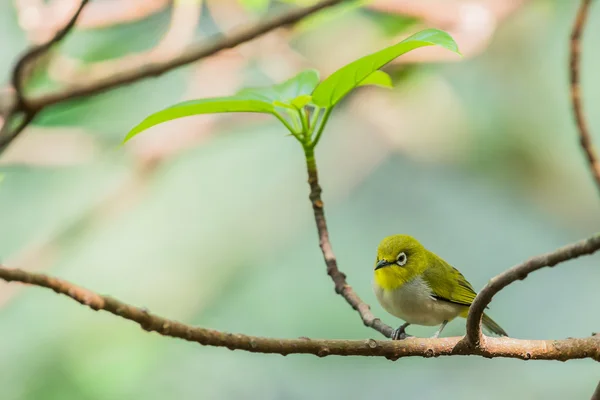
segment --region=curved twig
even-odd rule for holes
[[[0,131],[0,153],[14,140],[15,140],[36,115],[38,111],[29,105],[29,100],[25,97],[23,85],[23,78],[24,72],[28,65],[37,58],[46,52],[54,45],[62,40],[71,30],[75,25],[83,9],[90,0],[81,0],[81,1],[76,11],[65,26],[54,35],[54,37],[47,42],[38,46],[33,47],[20,57],[13,69],[12,76],[12,82],[15,98],[12,108],[8,113],[5,120],[4,125]],[[23,120],[15,129],[11,131],[10,126],[12,119],[19,114],[23,114]]]
[[[322,190],[319,183],[318,172],[314,155],[314,151],[313,147],[309,146],[305,148],[305,154],[310,192],[309,198],[311,202],[319,238],[319,242],[327,268],[327,272],[333,281],[335,286],[336,293],[339,294],[359,313],[364,325],[373,328],[388,338],[392,337],[393,329],[374,316],[370,310],[370,306],[364,302],[347,282],[345,274],[340,271],[337,265],[337,260],[332,248],[329,238],[329,233],[324,213],[323,202],[321,196]]]
[[[294,339],[265,338],[224,332],[192,326],[151,314],[146,310],[125,303],[107,296],[103,296],[63,280],[42,274],[26,272],[18,269],[11,269],[0,266],[0,278],[10,282],[14,281],[49,288],[95,310],[102,310],[139,324],[144,330],[157,333],[163,336],[177,338],[207,346],[227,347],[231,350],[242,350],[251,352],[283,355],[294,354],[311,354],[323,357],[331,355],[344,356],[379,356],[394,360],[404,357],[418,356],[427,358],[454,355],[476,355],[488,358],[504,357],[528,360],[566,360],[590,358],[600,362],[600,337],[596,336],[582,339],[550,340],[519,340],[508,338],[489,338],[482,347],[470,347],[463,344],[460,337],[433,339],[421,339],[413,338],[400,341],[354,340],[335,340],[300,338]]]
[[[13,70],[12,77],[12,84],[15,90],[17,98],[16,106],[20,110],[27,112],[31,110],[26,99],[25,99],[23,87],[23,73],[28,64],[49,50],[54,45],[62,40],[71,30],[75,25],[84,7],[88,4],[89,0],[81,0],[79,5],[76,11],[65,26],[54,35],[54,37],[47,42],[29,49],[25,54],[20,57]]]
[[[600,235],[596,235],[588,239],[560,248],[553,252],[534,257],[516,266],[515,266],[491,279],[485,287],[480,291],[471,305],[467,319],[467,327],[466,338],[467,344],[474,347],[484,345],[483,336],[481,330],[481,321],[484,310],[492,300],[493,296],[505,287],[516,281],[525,279],[530,273],[545,267],[552,267],[562,262],[570,260],[586,255],[592,254],[600,249]],[[486,342],[491,339],[486,337]]]
[[[585,25],[591,4],[591,0],[582,0],[572,30],[570,42],[570,79],[572,108],[579,135],[581,147],[584,151],[597,187],[600,191],[600,164],[593,145],[590,131],[584,116],[583,106],[581,97],[580,76],[581,38]]]

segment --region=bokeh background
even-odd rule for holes
[[[311,211],[301,148],[275,120],[245,114],[192,117],[155,127],[122,148],[118,145],[130,128],[152,112],[185,99],[231,94],[239,88],[279,82],[310,66],[325,76],[348,61],[376,50],[424,27],[444,28],[456,38],[465,55],[461,60],[439,51],[417,51],[385,68],[394,76],[395,90],[368,87],[356,91],[337,109],[317,151],[332,242],[342,270],[361,297],[389,324],[401,323],[380,309],[370,288],[375,247],[384,235],[407,232],[459,268],[478,289],[491,277],[533,255],[551,250],[595,232],[600,221],[598,198],[578,143],[570,111],[568,84],[568,40],[577,0],[476,0],[480,8],[464,8],[466,2],[446,0],[375,0],[369,9],[354,3],[330,9],[292,28],[280,29],[248,44],[154,78],[98,95],[47,108],[0,158],[0,254],[3,264],[52,274],[182,322],[234,332],[273,337],[379,338],[333,290],[321,257]],[[364,399],[371,398],[466,399],[544,399],[589,398],[600,377],[600,366],[592,361],[545,362],[457,357],[434,359],[409,358],[391,362],[384,359],[262,355],[204,347],[143,332],[136,325],[105,313],[96,313],[45,290],[0,282],[0,398],[5,400],[196,399]],[[92,0],[76,30],[29,75],[28,88],[33,94],[116,73],[120,69],[176,56],[186,46],[311,1],[239,1]],[[589,257],[539,272],[499,293],[491,305],[491,313],[513,337],[534,339],[584,337],[599,329],[598,257]],[[77,0],[4,0],[0,2],[0,74],[7,78],[19,53],[29,45],[45,41],[69,16]],[[600,53],[593,38],[600,35],[600,7],[593,7],[583,46],[583,93],[591,130],[600,132],[599,86]],[[453,321],[445,330],[447,336],[464,334],[464,320]],[[410,327],[411,334],[429,336],[436,328]]]

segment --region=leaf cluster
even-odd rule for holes
[[[265,87],[245,88],[231,96],[198,99],[179,103],[151,115],[136,126],[126,135],[126,142],[141,132],[161,123],[180,118],[196,115],[214,113],[242,112],[270,114],[277,118],[302,145],[305,150],[312,150],[318,144],[332,110],[342,99],[354,89],[361,86],[370,85],[385,87],[392,87],[392,80],[388,74],[379,69],[399,56],[421,47],[437,45],[459,54],[456,43],[447,33],[436,29],[426,29],[415,34],[398,43],[349,63],[321,82],[318,71],[312,69],[303,71],[282,83]]]

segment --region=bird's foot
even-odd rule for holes
[[[393,340],[403,340],[410,337],[414,337],[413,336],[406,333],[405,331],[406,327],[410,324],[404,324],[398,328],[393,331],[391,338]]]
[[[392,335],[392,340],[403,340],[407,338],[413,337],[415,336],[410,335],[405,332],[399,332],[398,330],[394,330],[393,334]]]

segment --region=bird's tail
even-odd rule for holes
[[[508,334],[491,318],[486,314],[484,312],[483,316],[482,321],[484,328],[485,328],[492,333],[493,333],[500,336],[508,336]]]

